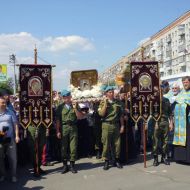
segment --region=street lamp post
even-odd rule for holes
[[[14,72],[14,94],[16,94],[16,67],[15,69],[16,65],[16,55],[13,54],[9,56],[9,63],[12,63],[13,64]]]

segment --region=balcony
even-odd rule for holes
[[[162,47],[163,45],[163,41],[161,39],[158,43],[158,47]]]
[[[158,61],[162,61],[163,59],[163,54],[157,56]]]
[[[171,61],[166,61],[164,64],[165,67],[168,68],[172,66],[172,61],[170,60]]]
[[[181,29],[178,30],[178,35],[180,36],[185,35],[185,28]]]
[[[184,35],[185,35],[185,24],[181,24],[183,25],[179,25],[178,28],[178,34],[179,36]]]
[[[183,67],[187,65],[185,64],[187,63],[183,62],[179,64],[178,67]]]
[[[171,51],[172,50],[171,46],[166,46],[166,51]]]
[[[185,43],[183,43],[183,44],[178,46],[178,53],[184,52],[186,48]]]
[[[181,72],[186,72],[186,68],[187,70],[186,66],[187,65],[183,66],[180,68]]]
[[[172,41],[171,35],[168,35],[166,38],[166,42],[169,43]]]
[[[180,64],[186,61],[186,57],[183,55],[179,57],[178,58],[178,63],[180,63]]]
[[[157,54],[158,56],[163,55],[163,51],[161,50],[156,52],[158,53]]]
[[[164,77],[164,72],[160,72],[160,77]]]
[[[172,69],[168,70],[167,74],[168,76],[172,75]]]
[[[169,50],[167,51],[166,52],[166,58],[171,58],[172,56],[172,52],[173,51]]]

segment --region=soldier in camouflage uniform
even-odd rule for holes
[[[165,98],[163,95],[161,104],[162,108],[162,114],[159,120],[155,125],[153,139],[153,152],[154,160],[153,164],[154,166],[158,166],[159,165],[158,158],[158,154],[159,146],[161,143],[161,162],[167,165],[169,165],[170,164],[166,157],[168,153],[168,143],[167,145],[168,137],[168,131],[173,129],[173,120],[171,106],[168,98]],[[162,91],[163,92],[165,86],[161,85]]]
[[[78,112],[74,105],[72,105],[70,92],[64,89],[61,93],[64,103],[60,104],[57,109],[56,114],[56,121],[57,137],[61,140],[62,148],[61,150],[62,154],[63,168],[62,173],[65,173],[69,171],[69,168],[67,164],[67,161],[69,158],[70,162],[70,171],[73,173],[77,173],[77,171],[75,168],[75,161],[77,158],[77,150],[78,138],[77,119],[77,114]],[[70,146],[70,154],[68,154],[68,149]]]
[[[108,86],[105,90],[106,94],[106,98],[100,104],[98,111],[99,114],[102,118],[102,137],[103,149],[102,156],[105,160],[105,163],[103,169],[108,171],[109,167],[109,156],[110,146],[112,149],[114,162],[114,166],[119,167],[117,168],[122,168],[122,164],[121,166],[119,159],[120,155],[120,133],[124,133],[124,123],[122,106],[120,101],[114,99],[114,92],[113,87]],[[120,125],[121,123],[121,127],[120,129]]]

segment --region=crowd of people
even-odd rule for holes
[[[12,96],[5,90],[0,90],[0,182],[4,181],[6,176],[6,167],[10,168],[11,182],[17,182],[16,171],[17,165],[22,166],[30,162],[33,169],[33,173],[34,177],[39,177],[47,172],[41,169],[41,165],[48,166],[52,166],[54,161],[63,162],[62,174],[69,172],[77,173],[76,161],[81,158],[96,156],[96,159],[100,159],[104,160],[103,170],[107,170],[112,166],[122,169],[122,164],[127,163],[136,159],[138,154],[143,152],[143,129],[142,131],[143,122],[139,120],[137,128],[130,115],[130,94],[122,91],[115,91],[113,87],[107,86],[101,101],[96,100],[83,102],[73,101],[70,91],[64,90],[60,92],[53,91],[53,122],[47,134],[45,127],[40,126],[37,131],[35,126],[29,125],[26,136],[24,130],[19,124],[19,99],[18,95]],[[171,161],[190,163],[190,112],[190,76],[182,77],[183,88],[181,89],[178,83],[174,83],[171,88],[167,81],[161,81],[162,107],[162,115],[157,123],[150,119],[148,124],[147,137],[147,145],[152,152],[153,158],[153,164],[155,167],[162,163],[169,165]],[[159,155],[161,155],[161,161],[159,161]]]

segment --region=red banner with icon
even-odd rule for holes
[[[135,122],[137,122],[141,119],[143,119],[146,123],[151,116],[155,121],[158,121],[161,115],[161,98],[159,71],[158,62],[131,62],[131,112],[131,116]]]
[[[52,123],[52,69],[51,65],[28,65],[22,64],[24,65],[20,65],[19,71],[20,71],[19,75],[20,91],[19,95],[20,99],[20,113],[19,117],[20,123],[25,129],[30,125],[33,125],[37,127],[42,124],[46,127],[48,128]]]

